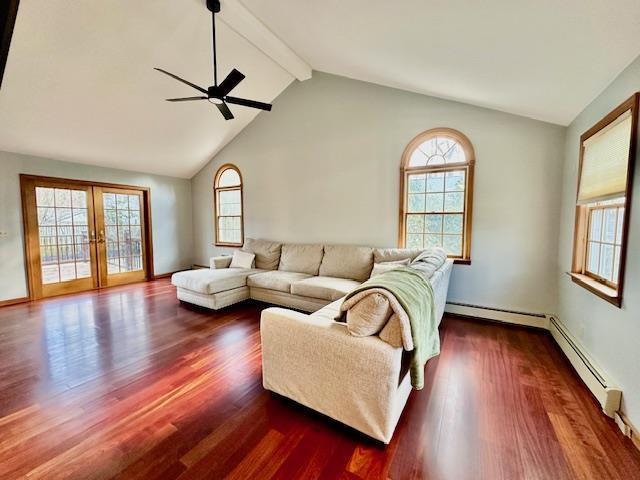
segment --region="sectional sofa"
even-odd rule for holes
[[[261,331],[263,366],[263,385],[267,389],[292,399],[385,443],[390,441],[401,413],[412,390],[407,365],[407,352],[380,339],[377,335],[358,337],[352,335],[345,324],[334,321],[344,296],[370,277],[374,264],[416,259],[423,249],[384,249],[354,246],[283,244],[261,240],[247,239],[243,250],[255,254],[255,268],[229,268],[231,257],[215,257],[211,259],[211,268],[177,273],[172,278],[179,300],[213,309],[219,309],[250,298],[288,308],[271,307],[264,310],[261,316]],[[430,279],[434,292],[436,316],[439,322],[443,315],[453,261],[447,260],[435,270]]]

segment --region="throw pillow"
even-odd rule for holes
[[[386,297],[378,293],[373,293],[365,297],[347,311],[346,320],[348,330],[352,335],[360,337],[374,335],[378,333],[385,325],[392,313],[392,310]]]
[[[240,250],[235,250],[229,268],[243,268],[248,269],[252,268],[255,260],[255,254],[244,252]]]
[[[403,266],[408,266],[410,263],[410,259],[403,260],[390,262],[375,263],[370,277],[371,278],[382,273],[399,268]]]

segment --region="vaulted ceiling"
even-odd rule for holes
[[[233,95],[271,102],[296,78],[303,79],[310,68],[402,89],[447,98],[566,125],[640,53],[640,3],[636,0],[541,0],[534,2],[522,0],[406,0],[395,2],[376,0],[222,0],[223,19],[218,28],[221,77],[235,66],[247,76]],[[204,0],[102,1],[71,2],[67,0],[22,0],[0,98],[0,149],[52,158],[189,178],[259,114],[257,110],[231,106],[236,119],[227,123],[208,102],[169,104],[164,98],[192,95],[192,90],[152,70],[158,66],[204,86],[211,84],[211,24]]]
[[[640,52],[640,1],[636,0],[376,0],[242,0],[248,8],[315,69],[366,81],[483,106],[563,125],[570,123]]]
[[[66,0],[21,0],[3,85],[0,91],[0,150],[9,151],[103,166],[190,178],[259,113],[254,109],[230,106],[237,119],[226,122],[214,106],[206,102],[167,103],[163,99],[198,94],[189,88],[153,70],[157,65],[205,87],[212,84],[211,17],[201,0],[161,0],[145,1],[119,0],[70,2]],[[223,78],[234,66],[247,77],[233,92],[235,96],[270,102],[290,84],[294,77],[224,22],[218,21],[219,72]]]

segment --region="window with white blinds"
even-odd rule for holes
[[[578,201],[582,204],[608,200],[624,196],[626,191],[631,137],[632,118],[630,109],[606,127],[583,142],[583,156],[579,187]]]
[[[632,186],[634,158],[636,154],[637,120],[640,93],[636,93],[581,136],[580,141],[580,155],[573,258],[571,276],[574,282],[618,307],[622,305],[622,299],[629,217],[629,202]]]

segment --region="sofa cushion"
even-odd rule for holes
[[[246,286],[247,282],[247,277],[252,274],[260,272],[260,270],[254,269],[227,268],[225,269],[199,269],[180,272],[173,274],[172,279],[172,284],[177,287],[203,294],[211,294],[229,290]]]
[[[293,283],[311,277],[308,274],[292,272],[281,271],[269,271],[253,275],[248,279],[247,284],[249,287],[253,287],[279,291],[287,293],[291,293],[291,287]]]
[[[314,276],[318,274],[323,255],[323,245],[301,244],[284,244],[282,248],[279,267],[279,271],[295,272],[302,273]]]
[[[291,293],[297,295],[333,301],[343,297],[361,284],[361,282],[348,279],[322,276],[318,276],[295,282],[291,287]]]
[[[425,249],[415,249],[387,248],[382,249],[377,247],[374,251],[374,259],[375,263],[382,263],[395,261],[409,259],[412,261]]]
[[[344,278],[363,281],[369,278],[373,265],[373,249],[368,247],[341,245],[324,245],[324,254],[319,271],[319,276]]]
[[[347,311],[346,318],[347,327],[350,333],[355,336],[367,336],[374,335],[382,330],[393,312],[388,300],[385,296],[378,293],[373,293],[365,297],[353,306]]]
[[[268,270],[276,270],[279,264],[282,244],[265,240],[247,238],[243,247],[242,250],[256,255],[255,262],[255,267],[259,269]]]

